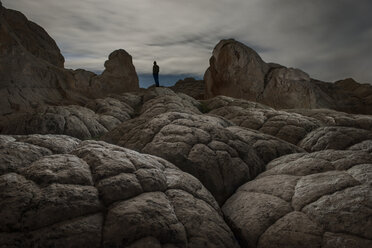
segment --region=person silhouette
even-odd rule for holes
[[[159,87],[159,67],[156,62],[157,61],[154,61],[153,70],[153,75],[155,82],[156,87]]]

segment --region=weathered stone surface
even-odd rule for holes
[[[301,114],[301,115],[310,117],[319,121],[320,121],[322,126],[337,126],[352,127],[372,131],[372,116],[368,115],[364,115],[350,114],[329,109],[287,109],[286,112],[295,113]]]
[[[130,118],[126,109],[121,109],[119,113],[112,109],[111,112],[101,113],[103,114],[96,113],[90,109],[75,105],[68,106],[43,106],[32,112],[16,114],[7,118],[9,119],[3,123],[2,133],[5,134],[49,134],[64,134],[82,139],[97,138],[118,125],[127,118]],[[120,117],[116,118],[118,114],[122,115]]]
[[[349,148],[351,146],[359,143],[366,140],[372,140],[372,131],[369,131],[355,128],[347,127],[321,127],[309,133],[300,143],[299,141],[299,146],[310,152],[318,151],[328,149],[334,149],[341,150]]]
[[[221,40],[216,46],[213,51],[213,54],[210,60],[210,66],[207,70],[204,76],[204,80],[206,84],[206,97],[209,98],[220,95],[224,95],[251,100],[257,100],[259,95],[264,91],[265,74],[269,71],[269,67],[254,50],[235,40]]]
[[[19,39],[20,44],[29,52],[36,57],[40,58],[56,66],[60,67],[64,67],[64,59],[60,51],[55,42],[47,33],[44,29],[35,23],[29,20],[20,12],[13,10],[0,6],[3,20],[1,20],[6,22],[8,26],[12,28],[12,36],[20,37],[23,39]],[[2,35],[1,44],[2,42],[2,49],[5,49],[5,47],[10,45],[14,45],[13,41],[8,39],[8,37]]]
[[[230,229],[224,221],[220,208],[212,196],[196,178],[178,169],[172,164],[160,158],[144,154],[102,142],[92,141],[84,141],[67,154],[58,154],[58,151],[66,151],[70,149],[56,149],[54,155],[42,154],[16,170],[6,167],[0,178],[0,245],[7,247],[87,247],[147,247],[161,246],[174,247],[239,247]],[[7,147],[12,146],[15,153],[7,155],[11,158],[16,156],[22,148],[19,144],[35,146],[27,143],[21,143],[7,136],[0,136],[5,141],[0,148],[1,153]],[[64,144],[61,140],[65,138],[67,148],[74,139],[66,136],[56,136],[58,144]],[[38,140],[46,141],[48,146],[54,136],[43,137],[38,135]],[[36,137],[20,136],[24,140],[31,140]]]
[[[306,134],[319,127],[320,123],[318,120],[298,114],[279,111],[269,108],[263,108],[262,105],[256,105],[250,106],[246,103],[244,103],[240,106],[236,103],[232,105],[215,109],[209,112],[210,115],[216,115],[221,116],[229,120],[239,126],[257,130],[262,133],[268,134],[296,145],[301,140],[306,136]]]
[[[222,208],[227,221],[241,243],[245,247],[354,247],[347,244],[353,244],[357,247],[368,247],[371,241],[372,232],[371,205],[372,175],[370,171],[372,167],[372,155],[364,151],[348,151],[326,150],[309,154],[301,153],[286,155],[274,160],[267,165],[267,171],[262,173],[255,179],[241,186],[233,196],[228,199]]]
[[[240,107],[246,109],[254,108],[261,109],[268,109],[273,110],[272,108],[262,104],[256,102],[225,96],[217,96],[215,97],[210,99],[199,101],[204,105],[205,111],[203,112],[207,112],[224,107],[230,107],[235,106]]]
[[[33,111],[42,105],[63,105],[72,104],[83,105],[91,98],[104,97],[111,93],[119,94],[125,92],[139,90],[138,78],[130,55],[121,49],[113,52],[105,64],[106,70],[100,75],[82,70],[70,70],[64,69],[64,59],[53,39],[38,25],[30,21],[22,14],[16,11],[7,9],[1,6],[0,17],[0,59],[0,121],[7,115],[16,113],[20,111]]]
[[[53,154],[49,149],[48,149],[30,144],[21,142],[10,141],[4,144],[0,145],[0,175],[11,172],[16,172],[20,169],[29,165],[33,162],[39,159],[44,156]]]
[[[243,191],[240,190],[227,200],[222,209],[226,219],[232,229],[240,242],[245,247],[256,247],[259,237],[263,234],[265,230],[273,224],[279,219],[291,211],[290,204],[279,198],[270,195]]]
[[[240,42],[231,39],[229,40],[221,40],[216,46],[210,59],[210,67],[205,71],[204,79],[206,86],[206,98],[210,98],[221,95],[229,96],[253,101],[263,103],[275,108],[328,108],[351,113],[371,114],[372,87],[367,84],[360,84],[351,79],[340,81],[334,84],[312,79],[309,75],[299,69],[291,68],[287,68],[278,64],[270,63],[265,63],[255,51]]]
[[[279,220],[269,228],[267,230],[260,238],[257,247],[261,248],[272,248],[281,247],[292,248],[305,247],[312,248],[321,247],[322,237],[323,231],[321,227],[312,221],[303,213],[294,211],[288,214]]]
[[[349,146],[349,150],[363,150],[367,152],[372,153],[372,140],[367,140],[365,141],[364,141],[360,143],[354,145],[350,147]]]
[[[73,155],[52,155],[50,156],[46,156],[36,161],[30,165],[24,168],[19,170],[20,174],[33,181],[40,185],[48,185],[53,183],[66,184],[89,185],[93,185],[92,177],[89,166],[86,162]]]
[[[140,113],[143,118],[149,118],[157,116],[157,115],[169,112],[187,113],[192,114],[202,114],[199,110],[200,103],[190,97],[183,94],[173,94],[169,93],[171,94],[161,95],[146,101],[143,105]]]
[[[203,80],[196,80],[193,78],[185,78],[185,79],[177,81],[175,85],[171,87],[170,88],[175,92],[179,93],[183,93],[192,97],[195,99],[199,100],[203,100],[204,99],[205,89],[205,84]]]
[[[124,49],[120,49],[112,52],[109,56],[107,61],[104,63],[105,69],[101,75],[92,78],[90,86],[88,89],[93,96],[104,96],[110,93],[115,93],[137,91],[139,90],[139,86],[138,77],[134,66],[132,62],[132,58]]]
[[[321,91],[311,80],[308,74],[298,69],[290,68],[282,68],[272,69],[266,76],[265,88],[259,101],[272,107],[277,108],[314,108],[324,105],[319,102],[319,94],[323,97],[322,101],[326,100],[331,101],[328,96]]]
[[[233,133],[237,135],[246,143],[247,143],[253,147],[257,154],[265,164],[276,158],[280,157],[287,154],[298,153],[304,152],[306,151],[296,146],[285,141],[272,136],[253,130],[234,126],[226,128]]]
[[[80,142],[81,142],[79,139],[64,135],[42,135],[34,134],[36,135],[18,136],[13,136],[15,137],[17,141],[27,143],[46,148],[53,152],[54,153],[59,154],[63,154],[68,153],[75,149]],[[3,136],[6,137],[10,137],[8,136]]]
[[[351,247],[360,248],[367,248],[372,246],[372,241],[358,237],[357,237],[350,235],[342,234],[338,234],[327,232],[325,232],[323,240],[322,247],[327,248],[347,248]]]
[[[208,116],[169,112],[169,113],[159,115],[151,119],[147,119],[140,117],[126,122],[104,136],[104,139],[115,144],[132,149],[161,157],[173,163],[183,170],[197,177],[215,197],[220,204],[229,196],[233,193],[235,189],[243,183],[251,179],[261,172],[263,164],[250,144],[244,141],[237,135],[226,128],[232,124],[222,119]]]

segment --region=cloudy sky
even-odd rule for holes
[[[157,60],[163,74],[176,76],[193,75],[201,78],[208,66],[212,50],[219,40],[226,38],[235,38],[256,50],[265,61],[279,63],[286,66],[300,68],[315,78],[327,81],[333,81],[351,76],[358,81],[372,83],[372,0],[193,0],[42,0],[2,0],[4,6],[21,11],[30,19],[44,27],[56,41],[65,57],[67,68],[82,68],[95,71],[101,71],[109,53],[119,48],[123,48],[133,56],[135,67],[139,74],[151,73],[153,60]]]

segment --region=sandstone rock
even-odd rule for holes
[[[105,99],[107,100],[96,100],[88,105],[97,111],[96,113],[90,109],[76,105],[62,106],[44,106],[39,108],[32,112],[15,114],[7,118],[7,120],[1,123],[2,128],[1,132],[4,134],[17,134],[21,135],[26,134],[65,134],[82,139],[95,138],[101,136],[109,130],[114,128],[124,120],[131,118],[129,114],[133,113],[133,109],[126,105],[115,100]],[[119,106],[110,108],[100,107],[100,105],[109,104],[110,101]]]
[[[230,106],[223,107],[215,109],[209,112],[210,115],[216,115],[221,116],[229,120],[239,126],[257,130],[262,133],[268,134],[293,144],[297,145],[297,143],[303,139],[307,134],[321,125],[319,121],[313,118],[300,115],[301,114],[290,113],[282,111],[277,111],[270,108],[264,108],[260,105],[251,107],[244,104],[243,107],[239,106],[235,106],[230,104]]]
[[[269,135],[264,134],[257,131],[239,127],[234,126],[232,127],[228,127],[228,130],[239,136],[245,143],[251,145],[263,162],[266,164],[272,160],[287,154],[304,152],[306,151],[296,146],[282,140]]]
[[[372,117],[367,115],[361,115],[349,114],[328,109],[292,109],[284,111],[288,112],[293,113],[298,113],[304,116],[307,116],[320,121],[321,125],[328,126],[337,126],[352,127],[372,131]]]
[[[140,113],[142,118],[150,118],[164,113],[171,112],[185,113],[194,114],[201,114],[198,107],[201,105],[194,100],[189,98],[185,95],[175,95],[177,94],[172,95],[168,95],[158,96],[147,101],[143,105]]]
[[[347,151],[327,150],[309,154],[301,153],[283,156],[269,163],[266,171],[253,180],[240,187],[234,195],[226,201],[222,208],[227,221],[241,243],[244,247],[348,247],[348,243],[353,247],[369,247],[371,240],[371,230],[372,224],[370,216],[371,196],[371,182],[372,155],[362,151]]]
[[[202,105],[204,105],[204,106],[206,110],[205,112],[207,112],[224,107],[231,107],[235,106],[240,107],[246,109],[254,108],[263,109],[268,109],[273,110],[272,108],[262,104],[256,102],[225,96],[216,96],[216,97],[209,99],[201,101]]]
[[[314,108],[322,106],[330,106],[330,103],[326,104],[322,104],[318,98],[322,98],[322,101],[328,100],[329,103],[332,100],[318,88],[311,80],[308,74],[298,69],[290,68],[280,68],[269,71],[271,72],[267,74],[265,85],[265,89],[263,91],[259,101],[275,108]]]
[[[179,170],[173,165],[163,159],[129,150],[102,142],[92,141],[83,141],[69,154],[43,155],[16,171],[7,168],[0,176],[0,239],[0,245],[7,247],[51,247],[147,247],[166,245],[168,247],[239,247],[231,231],[224,221],[218,205],[210,194],[196,178]],[[20,153],[18,142],[10,137],[1,136],[6,142],[2,146],[13,146],[15,152],[8,157],[14,157]],[[22,135],[23,140],[33,139]],[[64,136],[55,136],[61,139],[69,137]],[[39,134],[39,140],[46,140]],[[45,139],[50,140],[52,135]],[[6,148],[1,147],[0,152]]]
[[[26,143],[21,142],[17,142],[13,141],[9,141],[4,144],[1,144],[0,149],[0,175],[11,172],[16,172],[20,169],[29,165],[33,162],[39,159],[44,156],[53,154],[49,149]]]
[[[183,93],[192,97],[195,99],[199,100],[203,100],[204,99],[205,89],[205,84],[203,80],[196,80],[193,78],[185,78],[185,79],[177,81],[175,85],[171,87],[170,87],[174,92],[179,93]]]
[[[328,149],[334,149],[341,150],[346,149],[351,146],[366,140],[372,140],[372,132],[370,131],[355,128],[345,127],[320,127],[307,135],[299,144],[299,146],[310,152],[318,151]]]
[[[110,93],[128,92],[135,91],[139,90],[139,86],[138,77],[134,66],[132,62],[132,58],[123,48],[118,50],[114,51],[110,54],[108,60],[104,63],[105,69],[102,74],[92,79],[91,84],[89,89],[92,95],[97,97],[98,96],[102,97]]]
[[[53,152],[54,153],[59,154],[63,154],[68,153],[75,149],[78,144],[81,143],[79,139],[63,135],[42,135],[34,134],[36,135],[18,136],[13,136],[15,137],[17,141],[27,143],[46,148]],[[5,137],[10,137],[8,136],[2,136]]]
[[[130,55],[123,50],[114,51],[105,64],[106,69],[101,76],[82,70],[67,70],[63,67],[64,59],[53,39],[38,25],[28,20],[24,15],[19,12],[1,7],[0,18],[0,57],[0,79],[0,121],[6,115],[22,111],[33,111],[41,105],[60,105],[73,104],[84,105],[88,98],[104,97],[111,93],[120,93],[138,90],[138,79]]]
[[[229,196],[233,193],[235,189],[243,183],[255,177],[263,169],[263,164],[257,155],[251,144],[245,142],[237,135],[226,128],[232,125],[223,119],[207,116],[182,113],[169,112],[152,118],[139,117],[123,123],[115,129],[105,135],[103,139],[112,143],[135,150],[155,155],[163,158],[173,163],[183,170],[197,177],[215,197],[220,204]]]
[[[349,148],[351,150],[363,150],[367,152],[372,153],[372,140],[368,140],[364,141],[360,143],[354,145]]]
[[[206,85],[206,97],[209,98],[220,95],[224,95],[251,100],[257,100],[259,95],[264,91],[265,75],[269,71],[269,67],[254,50],[235,40],[221,40],[216,46],[213,51],[213,54],[210,60],[210,66],[207,70],[204,76],[204,80]]]
[[[36,57],[40,58],[56,66],[63,68],[64,64],[64,59],[57,45],[54,40],[50,37],[44,29],[35,23],[29,20],[20,12],[2,7],[0,6],[2,8],[1,13],[3,19],[1,24],[8,26],[12,28],[12,34],[2,36],[1,49],[3,51],[10,45],[14,45],[14,41],[7,39],[10,36],[20,37],[21,39],[18,40],[23,47],[29,52]]]
[[[285,108],[328,108],[351,113],[371,114],[372,92],[372,87],[367,84],[360,84],[351,79],[339,81],[334,84],[312,79],[309,75],[299,69],[289,68],[273,63],[265,63],[255,51],[240,42],[231,40],[221,40],[214,49],[209,68],[205,71],[204,79],[206,86],[206,98],[211,98],[220,95],[222,95],[249,100],[266,104],[272,107],[280,109]]]

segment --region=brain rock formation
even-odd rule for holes
[[[197,177],[215,197],[221,205],[242,183],[252,179],[262,171],[264,163],[285,154],[304,152],[302,149],[271,136],[238,127],[232,127],[231,123],[220,118],[209,116],[186,113],[168,112],[149,119],[141,116],[123,123],[102,137],[108,142],[139,151],[155,155],[170,161],[183,170]]]
[[[42,106],[31,112],[21,112],[6,117],[0,123],[0,129],[3,134],[65,134],[82,139],[95,138],[101,136],[118,125],[123,121],[131,118],[134,113],[133,108],[129,105],[112,98],[106,98],[104,99],[97,99],[88,103],[87,107],[83,107],[75,105],[63,106]]]
[[[364,151],[348,151],[326,150],[309,154],[300,153],[284,156],[273,161],[267,165],[267,170],[256,179],[241,186],[233,196],[226,202],[222,208],[228,223],[232,228],[243,247],[331,247],[370,247],[372,243],[372,223],[371,214],[372,198],[371,194],[372,186],[371,181],[372,155]]]
[[[320,126],[321,122],[316,119],[298,114],[294,113],[290,113],[283,111],[279,111],[251,102],[242,100],[236,101],[226,104],[221,103],[219,104],[213,103],[213,105],[208,102],[212,102],[215,100],[213,99],[205,103],[209,110],[208,114],[213,115],[221,116],[239,126],[257,130],[263,133],[271,135],[296,145],[300,141],[310,132]]]
[[[234,236],[224,221],[218,205],[210,194],[195,177],[183,172],[165,160],[101,142],[93,141],[81,141],[67,136],[45,135],[34,136],[0,136],[1,167],[0,176],[0,247],[86,247],[239,247]],[[50,150],[52,142],[54,149]]]

